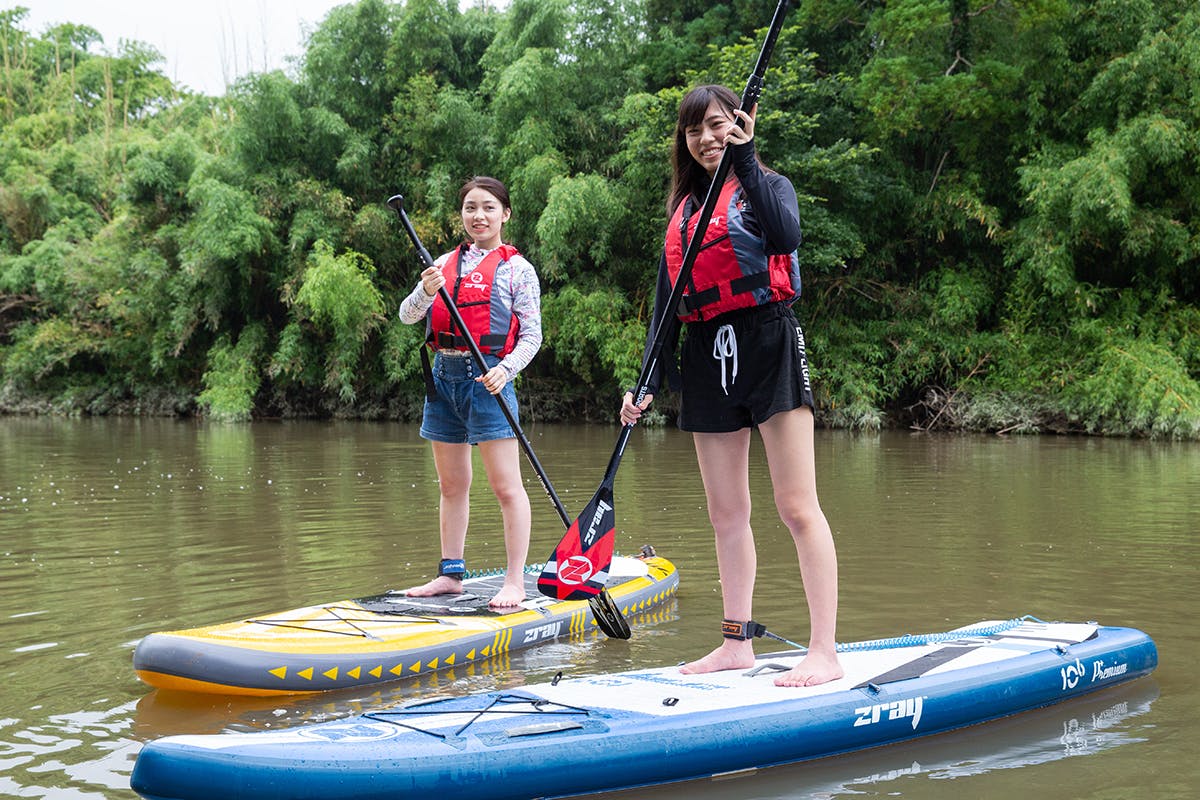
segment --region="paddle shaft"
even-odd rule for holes
[[[571,520],[534,451],[531,444],[503,398],[499,393],[493,395],[531,465],[564,524],[569,527]],[[470,333],[453,299],[443,285],[438,291],[438,295],[448,309],[453,323],[462,334],[468,345],[474,359],[482,373],[486,373],[488,368],[478,344]],[[404,209],[402,196],[396,194],[386,202],[396,211],[423,264],[426,268],[435,266],[434,260],[421,242]]]

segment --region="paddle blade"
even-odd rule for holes
[[[613,509],[613,490],[611,484],[604,484],[596,493],[580,515],[572,524],[548,560],[537,582],[539,590],[545,595],[561,600],[589,599],[603,591],[607,582],[615,541],[615,515]]]
[[[607,591],[602,591],[598,594],[591,596],[588,600],[589,606],[597,625],[605,635],[611,638],[626,640],[631,639],[631,629],[612,597]]]

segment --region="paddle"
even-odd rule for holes
[[[496,393],[495,398],[516,438],[565,525],[570,526],[570,519],[523,430],[502,397]],[[587,598],[597,625],[610,638],[629,639],[631,632],[627,622],[602,584],[600,590]],[[478,344],[468,333],[467,327],[454,301],[444,287],[439,288],[438,295],[448,309],[453,323],[462,334],[481,373],[486,373],[488,368]],[[397,214],[416,250],[423,265],[427,268],[435,265],[431,256],[420,240],[404,209],[403,196],[396,194],[386,202]]]
[[[634,425],[623,426],[599,488],[550,556],[538,580],[538,587],[543,594],[560,599],[580,599],[595,595],[603,589],[615,544],[614,479]],[[647,395],[649,380],[655,369],[665,343],[669,320],[678,306],[688,282],[703,239],[732,162],[731,148],[727,146],[707,192],[695,231],[685,252],[679,275],[669,296],[635,386],[635,402],[640,405]],[[763,78],[786,14],[790,0],[779,0],[756,63],[741,98],[741,110],[749,112],[757,103],[763,87]]]

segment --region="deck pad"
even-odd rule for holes
[[[513,613],[513,609],[494,609],[487,604],[502,588],[505,578],[504,573],[498,572],[465,579],[463,594],[420,597],[408,595],[404,590],[393,590],[380,594],[356,599],[352,602],[358,607],[374,613],[437,616],[481,615],[495,617]],[[615,569],[610,570],[605,586],[610,591],[633,578],[648,574],[648,567],[638,559],[616,559]],[[523,575],[527,599],[520,604],[521,609],[547,608],[558,602],[541,594],[538,588],[538,575],[528,571]]]

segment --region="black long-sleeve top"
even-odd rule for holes
[[[764,170],[756,159],[754,142],[732,146],[732,169],[741,185],[746,203],[742,210],[744,222],[748,230],[763,239],[767,255],[789,254],[797,249],[801,241],[797,195],[791,182],[780,174]],[[664,364],[670,387],[678,388],[678,368],[675,356],[681,324],[673,309],[666,317],[667,330],[662,352],[647,381],[648,393],[655,394],[659,391]],[[660,257],[657,278],[653,318],[650,323],[643,359],[643,370],[650,353],[650,346],[656,336],[658,323],[664,319],[665,307],[673,288],[664,251]]]

